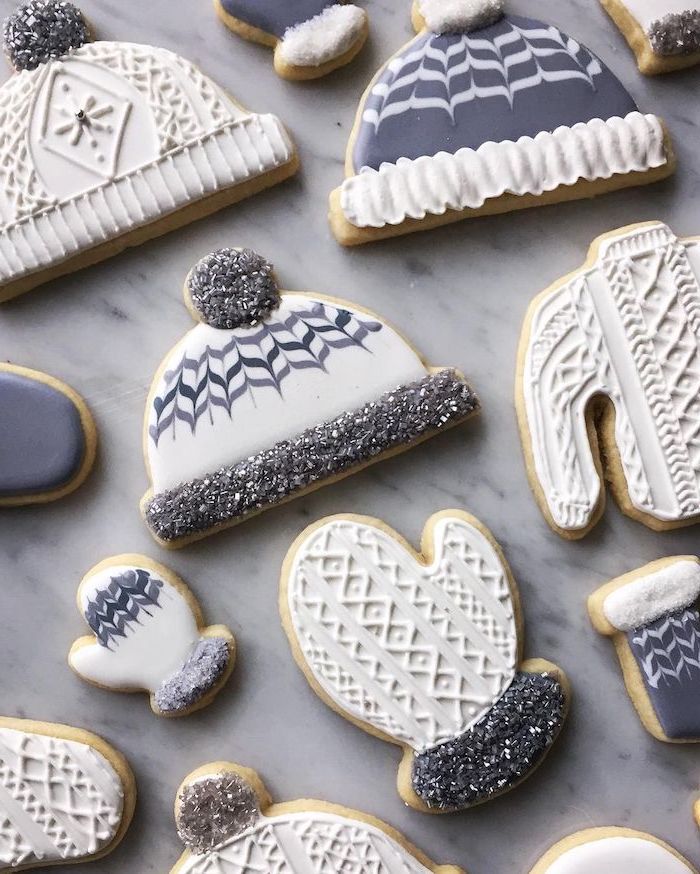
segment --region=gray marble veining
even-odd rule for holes
[[[547,18],[588,45],[619,75],[643,109],[666,117],[679,155],[679,175],[667,183],[582,202],[478,221],[352,251],[342,250],[330,236],[326,218],[327,195],[341,180],[344,151],[360,92],[377,67],[411,35],[408,0],[368,2],[373,34],[366,50],[348,69],[315,84],[290,84],[276,78],[268,50],[240,41],[219,23],[207,0],[84,0],[83,8],[101,37],[159,44],[189,57],[253,109],[278,113],[296,137],[304,166],[297,179],[185,229],[35,292],[0,309],[1,358],[56,374],[82,392],[95,412],[101,439],[98,465],[85,486],[68,499],[46,507],[0,511],[2,713],[75,724],[98,732],[126,753],[136,772],[140,795],[135,823],[117,852],[92,867],[104,874],[167,872],[180,854],[171,809],[178,783],[192,768],[215,759],[232,759],[258,769],[276,799],[321,797],[373,813],[399,828],[436,861],[454,862],[474,874],[525,874],[548,845],[576,828],[615,823],[654,832],[700,863],[700,847],[690,805],[700,786],[700,748],[663,746],[645,733],[627,698],[610,643],[593,633],[584,607],[587,594],[611,577],[665,554],[697,552],[698,528],[658,535],[622,517],[611,503],[602,524],[580,544],[564,543],[549,531],[528,490],[512,402],[514,365],[521,322],[531,296],[583,262],[589,244],[596,235],[635,221],[663,218],[680,234],[700,233],[698,139],[700,135],[699,70],[649,80],[641,77],[621,37],[594,0],[509,0],[516,13]],[[405,332],[432,363],[456,365],[467,373],[483,399],[483,418],[387,463],[178,553],[165,554],[153,544],[139,516],[138,501],[147,484],[141,453],[141,420],[149,382],[164,354],[191,324],[179,293],[186,273],[200,255],[222,245],[249,245],[274,261],[284,287],[337,295],[374,308]],[[505,549],[523,593],[528,655],[548,657],[568,670],[576,695],[570,723],[548,761],[523,787],[499,800],[462,815],[430,818],[405,808],[393,788],[400,751],[354,728],[319,702],[292,661],[277,615],[279,566],[290,542],[306,524],[326,514],[347,511],[378,515],[415,542],[428,515],[449,506],[465,507],[489,525]],[[144,696],[123,696],[90,688],[72,675],[65,662],[70,642],[85,631],[75,606],[75,590],[84,571],[108,554],[139,551],[165,562],[189,581],[211,622],[226,622],[238,637],[240,661],[229,687],[209,709],[183,720],[156,720]],[[3,16],[14,5],[1,0]]]

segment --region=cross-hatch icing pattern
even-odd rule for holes
[[[693,245],[678,240],[666,226],[657,225],[622,235],[607,243],[595,266],[583,271],[542,300],[533,315],[523,378],[523,388],[536,472],[555,523],[566,530],[586,527],[598,501],[600,487],[587,438],[584,413],[587,402],[598,393],[609,396],[616,410],[616,440],[630,496],[635,507],[661,520],[682,520],[700,513],[700,286],[690,257]]]
[[[314,531],[299,549],[290,575],[288,595],[292,621],[304,658],[323,689],[350,714],[415,749],[424,750],[463,733],[490,709],[513,680],[517,656],[517,636],[508,580],[498,557],[484,536],[461,519],[441,522],[435,532],[435,562],[429,567],[422,566],[388,534],[369,525],[344,520],[332,522]]]
[[[119,779],[107,761],[86,745],[47,736],[0,728],[0,864],[14,866],[67,859],[80,859],[94,854],[114,839],[122,817],[123,795]]]
[[[378,829],[341,816],[310,813],[266,818],[245,834],[232,839],[216,850],[199,856],[191,856],[182,868],[183,874],[428,874],[427,869],[404,850],[400,845]]]

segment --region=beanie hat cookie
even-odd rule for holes
[[[326,518],[306,529],[291,547],[283,565],[280,598],[282,621],[298,664],[321,700],[367,732],[401,746],[404,752],[398,775],[398,791],[404,801],[419,811],[439,813],[466,809],[490,800],[518,785],[544,760],[565,721],[570,698],[568,683],[561,669],[543,660],[522,661],[522,621],[517,590],[504,556],[489,531],[473,517],[454,509],[431,516],[425,527],[420,554],[380,520],[351,515]]]
[[[604,481],[608,481],[622,512],[658,531],[692,524],[700,519],[700,451],[697,434],[700,417],[700,290],[700,238],[679,239],[667,225],[653,222],[616,230],[594,241],[586,264],[539,295],[530,306],[523,328],[517,374],[516,404],[528,472],[535,496],[550,526],[563,537],[573,539],[583,537],[599,520],[605,505]]]
[[[338,805],[308,799],[273,804],[259,776],[252,770],[233,763],[217,762],[199,768],[187,777],[178,791],[175,807],[178,834],[187,848],[170,874],[230,874],[255,871],[300,874],[317,871],[327,874],[466,874],[453,865],[435,865],[396,831],[376,818]]]
[[[696,0],[600,0],[603,6],[622,32],[635,54],[641,72],[648,75],[666,73],[700,64],[700,6]]]
[[[281,123],[273,116],[248,113],[191,63],[164,49],[122,42],[90,42],[88,26],[77,8],[64,0],[27,0],[4,23],[5,50],[17,72],[0,88],[0,300],[6,300],[56,276],[73,271],[241,199],[294,174],[297,160],[294,148]]]
[[[201,260],[188,276],[185,292],[191,310],[200,323],[168,354],[155,379],[147,404],[144,441],[152,488],[142,500],[142,510],[151,532],[164,546],[178,546],[237,523],[255,514],[408,448],[472,416],[480,406],[475,395],[458,370],[428,367],[405,339],[378,316],[340,300],[317,295],[280,291],[270,264],[251,250],[220,249]]]
[[[502,0],[415,0],[413,21],[420,33],[379,71],[363,96],[347,150],[345,182],[330,195],[330,222],[338,241],[348,246],[429,228],[466,218],[591,196],[624,187],[653,182],[672,174],[675,163],[668,136],[659,117],[642,114],[615,75],[591,52],[553,26],[522,17],[505,15]]]
[[[602,634],[612,638],[623,670],[626,687],[645,727],[657,739],[671,742],[700,741],[700,612],[698,606],[700,595],[700,560],[694,556],[677,556],[656,561],[612,581],[593,594],[589,600],[589,612],[595,628]]]
[[[199,604],[182,580],[162,565],[141,555],[122,555],[105,560],[88,572],[78,588],[78,607],[94,635],[74,642],[69,655],[69,664],[78,675],[94,685],[119,691],[145,691],[149,692],[153,713],[162,716],[182,716],[206,706],[218,694],[233,670],[235,657],[235,644],[231,632],[224,626],[206,627]]]
[[[245,38],[274,48],[274,64],[276,72],[284,78],[294,80],[308,80],[321,77],[350,62],[362,49],[369,33],[367,16],[364,10],[353,4],[334,0],[232,0],[213,0],[216,10],[223,22],[234,32]]]
[[[95,459],[97,436],[94,421],[83,399],[72,389],[61,381],[41,372],[8,364],[0,364],[0,489],[0,506],[14,506],[49,502],[63,497],[78,488],[88,476]]]

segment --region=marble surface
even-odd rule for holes
[[[218,22],[207,0],[84,0],[83,8],[102,37],[159,44],[189,57],[254,110],[277,112],[296,137],[304,167],[296,180],[157,241],[27,295],[0,310],[1,358],[53,373],[83,393],[96,416],[101,439],[98,463],[87,484],[67,500],[37,509],[0,510],[0,648],[2,713],[87,726],[126,753],[138,778],[139,802],[134,824],[117,852],[92,867],[104,874],[167,872],[180,854],[171,808],[179,780],[198,765],[218,758],[238,761],[259,770],[276,800],[315,796],[366,810],[396,826],[437,861],[454,862],[474,874],[525,874],[547,846],[576,829],[602,824],[625,825],[654,832],[700,863],[700,847],[690,805],[700,786],[700,749],[662,745],[645,733],[626,696],[611,645],[592,631],[585,610],[585,598],[603,581],[660,556],[697,551],[698,528],[658,535],[625,518],[611,504],[597,530],[580,543],[564,543],[548,530],[528,489],[512,401],[516,346],[522,319],[531,296],[583,261],[589,243],[598,234],[635,221],[663,218],[682,234],[700,233],[697,200],[700,195],[698,70],[651,80],[641,78],[621,37],[594,0],[509,0],[513,11],[547,18],[590,46],[616,71],[644,109],[665,116],[675,139],[680,167],[673,181],[600,199],[474,222],[353,251],[342,250],[331,237],[326,220],[326,195],[341,179],[344,148],[360,92],[379,64],[411,35],[407,0],[377,0],[367,4],[372,20],[371,44],[350,68],[314,85],[285,83],[275,76],[269,51],[239,40]],[[456,365],[467,373],[483,399],[483,418],[387,463],[178,553],[165,554],[151,541],[137,510],[146,481],[141,452],[141,423],[147,387],[163,355],[191,324],[179,293],[185,274],[199,256],[221,245],[249,245],[274,260],[285,287],[335,294],[374,308],[397,324],[433,363]],[[408,810],[393,790],[400,750],[370,737],[329,710],[317,699],[292,661],[277,612],[278,575],[286,548],[305,525],[326,514],[347,511],[379,516],[415,542],[430,513],[451,506],[467,508],[493,529],[513,567],[523,595],[528,656],[543,656],[563,665],[574,683],[575,701],[570,723],[546,764],[526,784],[508,796],[466,814],[434,818]],[[241,661],[228,688],[208,710],[181,721],[156,720],[145,698],[95,690],[74,677],[65,663],[70,642],[85,631],[75,606],[75,590],[83,572],[107,555],[134,551],[165,561],[190,582],[211,622],[226,622],[237,636]],[[0,13],[6,14],[14,3],[0,0]]]

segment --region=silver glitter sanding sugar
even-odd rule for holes
[[[72,49],[78,48],[90,39],[89,28],[80,10],[71,3],[64,0],[30,0],[20,6],[4,21],[3,30],[5,51],[16,70],[33,70],[41,64],[64,55]]]
[[[672,56],[692,54],[700,50],[700,10],[689,10],[675,14],[670,14],[652,23],[648,30],[648,36],[653,52],[661,56]]]
[[[216,685],[228,667],[230,656],[228,641],[223,638],[203,638],[196,645],[188,660],[179,672],[164,682],[155,693],[155,700],[158,707],[163,713],[177,713],[191,708]]]
[[[187,848],[197,854],[208,852],[253,826],[260,815],[258,800],[252,787],[239,775],[232,771],[217,776],[196,780],[185,787],[179,796],[177,811],[177,827],[179,836]]]

